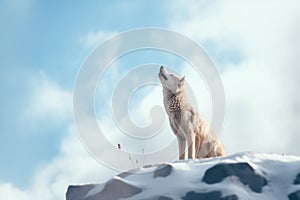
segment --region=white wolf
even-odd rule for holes
[[[164,104],[166,112],[169,117],[170,126],[174,133],[177,137],[179,150],[179,159],[181,160],[185,159],[185,155],[186,143],[188,144],[188,159],[201,158],[205,158],[210,157],[221,156],[225,155],[223,146],[217,138],[210,129],[208,123],[198,115],[198,114],[193,108],[188,101],[184,89],[184,83],[185,77],[181,78],[178,77],[173,74],[168,73],[166,69],[162,65],[161,67],[158,76],[163,87]]]

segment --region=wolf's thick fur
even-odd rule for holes
[[[221,156],[225,155],[223,146],[214,134],[210,131],[209,124],[205,120],[201,118],[198,114],[193,108],[188,101],[184,89],[184,77],[181,79],[173,74],[168,73],[162,65],[158,75],[163,87],[164,105],[167,113],[169,117],[170,126],[174,133],[177,137],[179,150],[179,159],[181,160],[185,159],[185,155],[186,143],[188,144],[188,158],[194,159],[195,158],[205,158],[210,157]]]

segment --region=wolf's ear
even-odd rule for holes
[[[185,79],[185,76],[183,76],[180,80],[181,83],[184,83]]]
[[[179,87],[184,85],[185,79],[185,77],[186,76],[182,77],[179,81],[178,85]]]

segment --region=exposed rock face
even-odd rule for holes
[[[270,154],[250,153],[240,153],[229,157],[179,161],[174,163],[149,166],[120,174],[114,177],[105,183],[96,185],[69,186],[66,196],[66,200],[116,200],[120,199],[139,200],[237,200],[300,200],[300,175],[299,171],[300,167],[300,157]]]
[[[300,190],[296,191],[288,195],[289,200],[300,200]]]
[[[265,177],[263,175],[257,174],[256,174],[254,169],[248,164],[250,163],[234,163],[228,164],[224,163],[226,164],[219,164],[207,170],[206,170],[205,174],[203,178],[203,181],[208,184],[213,184],[222,182],[225,178],[232,176],[236,176],[241,182],[242,183],[247,186],[248,185],[253,192],[257,192],[258,193],[262,192],[262,187],[266,185],[267,185],[267,181]]]
[[[80,200],[85,199],[85,195],[97,185],[89,184],[91,185],[75,186],[69,186],[66,196],[67,196],[67,199],[78,200]]]
[[[296,185],[300,184],[300,173],[298,173],[294,181],[295,186]]]
[[[103,189],[100,192],[93,195],[87,195],[85,199],[87,200],[91,200],[95,199],[100,200],[109,200],[107,199],[113,200],[117,200],[123,198],[127,198],[135,195],[141,192],[143,190],[140,188],[135,186],[124,181],[124,179],[120,179],[116,177],[110,180],[105,184]]]
[[[237,195],[231,195],[224,197],[222,197],[222,193],[220,191],[216,191],[204,193],[197,193],[193,191],[189,192],[181,199],[186,200],[238,200],[238,199]]]
[[[168,164],[162,164],[161,166],[160,164],[154,172],[153,175],[154,178],[159,177],[166,177],[170,175],[172,171],[173,168],[172,165]]]

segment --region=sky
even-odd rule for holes
[[[64,2],[25,0],[2,0],[0,4],[0,47],[1,61],[0,88],[1,92],[0,105],[1,138],[0,143],[0,199],[16,199],[20,200],[35,199],[63,199],[68,185],[103,182],[118,172],[100,163],[89,154],[81,143],[74,124],[72,104],[74,86],[78,72],[86,59],[97,46],[110,37],[127,30],[148,27],[156,27],[170,29],[186,35],[204,48],[220,73],[225,90],[226,100],[226,115],[221,136],[227,154],[245,151],[255,151],[285,154],[300,155],[299,138],[300,106],[299,83],[300,19],[300,3],[296,1],[212,1],[127,1],[96,1],[84,2],[80,1]],[[111,92],[120,78],[133,67],[148,63],[164,63],[186,78],[187,82],[194,91],[201,115],[211,119],[211,100],[202,78],[198,76],[188,64],[177,57],[166,52],[146,50],[124,56],[114,63],[102,79],[103,85],[99,85],[95,94],[96,102],[102,102],[95,105],[96,115],[105,132],[111,132],[107,137],[112,143],[121,140],[129,151],[151,151],[162,145],[163,140],[139,142],[126,141],[126,136],[120,136],[114,123],[109,114]],[[149,123],[149,113],[153,105],[162,105],[161,87],[153,84],[135,92],[129,106],[129,111],[133,121],[145,124]],[[167,123],[163,133],[165,138],[173,138]]]

